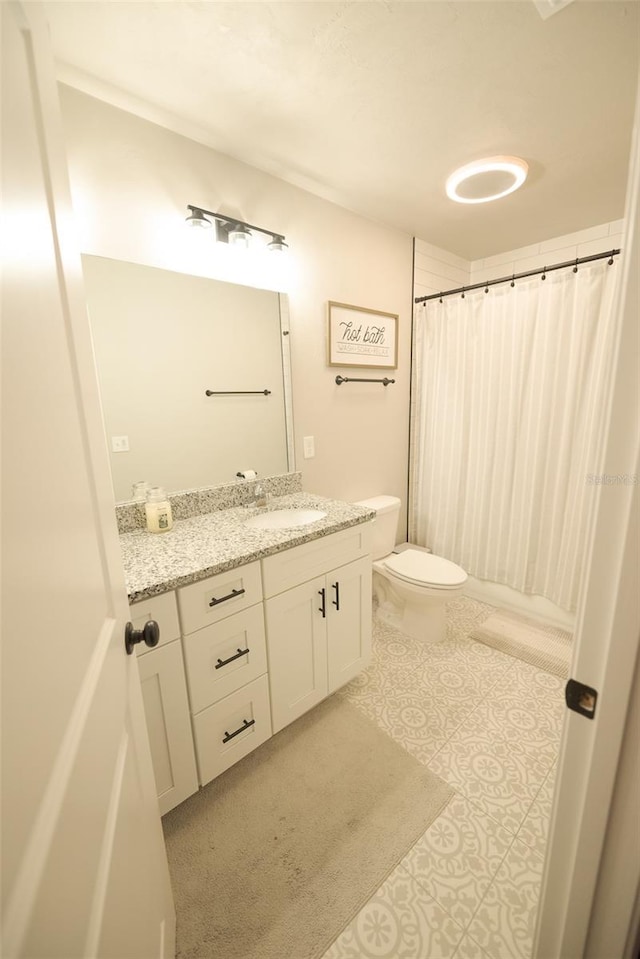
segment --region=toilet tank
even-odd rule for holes
[[[374,561],[391,553],[396,543],[397,528],[401,502],[399,498],[387,494],[355,502],[356,505],[375,510],[376,516],[373,526],[372,551]]]

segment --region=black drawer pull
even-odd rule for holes
[[[215,597],[209,602],[209,606],[213,607],[217,605],[230,599],[232,599],[245,593],[245,588],[237,589],[234,588],[230,593],[217,599]]]
[[[325,593],[325,588],[323,588],[317,592],[322,598],[322,605],[318,609],[321,613],[323,618],[326,618],[326,606],[325,602],[326,598]]]
[[[221,660],[219,657],[215,666],[215,669],[219,669],[246,654],[250,652],[248,647],[243,650],[238,647],[236,654],[225,660]]]
[[[339,584],[338,581],[331,585],[335,592],[336,598],[332,602],[338,612],[340,609]]]
[[[231,733],[225,731],[225,734],[222,740],[222,743],[225,744],[238,735],[256,723],[255,719],[247,720],[245,719],[242,726],[233,732]]]

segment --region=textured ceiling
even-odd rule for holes
[[[544,20],[532,0],[449,2],[442,0],[366,0],[359,2],[121,2],[45,2],[61,79],[135,111],[135,100],[153,107],[155,120],[192,135],[219,150],[361,214],[472,259],[482,257],[622,216],[638,71],[639,3],[577,0]],[[453,168],[477,158],[498,154],[517,154],[529,162],[530,178],[520,191],[495,203],[472,206],[453,204],[444,194],[444,182]]]

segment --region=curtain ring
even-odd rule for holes
[[[573,272],[574,274],[578,272],[578,266],[579,258],[577,257],[573,268]]]
[[[541,278],[543,281],[546,280],[546,266],[544,266],[543,269]]]
[[[487,293],[488,293],[489,289],[489,281],[486,281],[485,289],[484,292]]]
[[[462,290],[461,298],[465,299],[465,289],[463,285]]]
[[[441,304],[443,303],[442,292],[440,295],[439,303]]]
[[[610,255],[610,259],[608,261],[608,265],[613,265],[614,261],[613,257],[614,255],[614,251],[612,250]]]
[[[512,288],[515,287],[515,273],[514,275],[513,273],[512,278],[510,285]]]

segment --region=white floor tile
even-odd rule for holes
[[[430,769],[498,821],[515,836],[523,822],[549,770],[550,761],[532,751],[516,748],[513,744],[498,737],[482,716],[482,721],[477,721],[475,712],[428,763]]]
[[[459,944],[453,959],[490,959],[487,955],[475,941],[469,936],[465,934]]]
[[[513,836],[493,819],[480,811],[463,796],[457,794],[401,863],[404,867],[437,902],[447,910],[452,917],[464,927],[470,922],[513,841]]]
[[[398,867],[325,954],[324,959],[452,959],[463,936],[463,930],[422,888],[402,867]]]
[[[374,622],[374,648],[370,668],[340,692],[420,761],[456,789],[455,797],[387,880],[326,953],[324,959],[524,959],[530,957],[554,785],[556,761],[564,716],[563,680],[468,638],[475,626],[493,612],[495,607],[463,597],[447,604],[447,639],[433,646],[405,635],[382,622]]]
[[[509,851],[476,914],[466,931],[487,955],[488,959],[529,959],[531,954],[544,859],[519,840],[515,840]]]
[[[556,765],[554,764],[540,790],[518,832],[517,837],[541,856],[545,854],[548,837],[555,781]]]

